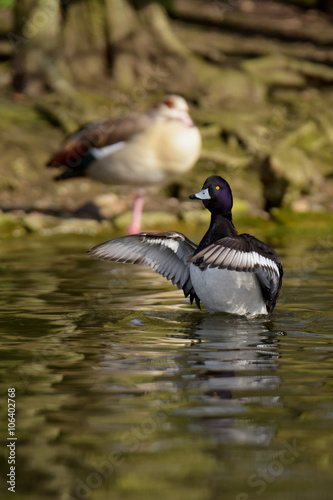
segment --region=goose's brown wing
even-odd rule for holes
[[[66,140],[64,146],[53,155],[48,162],[46,166],[53,167],[67,166],[73,169],[73,159],[77,159],[82,158],[88,154],[91,148],[101,148],[130,140],[134,135],[146,131],[152,124],[152,118],[148,115],[136,113],[129,113],[117,119],[110,119],[102,121],[98,121],[90,123],[79,130]]]

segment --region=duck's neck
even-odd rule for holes
[[[234,236],[238,234],[233,224],[231,214],[218,214],[212,213],[210,225],[208,230],[202,239],[195,253],[197,253],[206,247],[220,239],[224,237],[230,236]]]

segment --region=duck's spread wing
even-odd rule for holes
[[[264,243],[252,236],[247,234],[242,234],[234,237],[225,237],[208,246],[189,259],[189,262],[193,263],[202,269],[210,267],[242,272],[250,272],[255,273],[260,284],[268,312],[273,311],[282,283],[283,270],[281,260],[273,249]]]
[[[195,298],[199,307],[199,301],[191,282],[188,261],[198,247],[182,234],[177,232],[170,231],[162,233],[141,233],[123,237],[108,241],[93,248],[87,253],[92,257],[96,259],[105,260],[113,262],[139,264],[144,264],[168,279],[179,288],[183,290],[185,297],[190,296],[191,304]]]

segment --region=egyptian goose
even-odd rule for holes
[[[128,185],[140,188],[172,182],[178,175],[186,173],[198,159],[201,151],[201,137],[190,116],[187,103],[183,97],[176,95],[167,95],[153,108],[145,114],[131,112],[119,118],[93,122],[84,127],[68,138],[63,148],[54,154],[47,163],[47,167],[66,167],[54,180],[64,180],[76,177],[86,176],[109,185]],[[132,221],[128,230],[129,234],[137,233],[140,229],[143,204],[143,195],[139,192],[136,197],[133,210]]]
[[[166,277],[183,290],[185,297],[190,296],[191,303],[195,300],[199,308],[201,300],[211,313],[224,312],[252,317],[273,312],[282,283],[283,270],[281,261],[274,249],[249,234],[238,234],[232,222],[233,197],[229,184],[219,176],[211,176],[205,182],[200,192],[190,196],[191,199],[200,199],[211,213],[211,222],[208,230],[198,246],[180,233],[172,231],[161,233],[142,233],[115,239],[96,246],[89,253],[93,258],[115,262],[144,264]]]

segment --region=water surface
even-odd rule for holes
[[[85,251],[104,239],[87,237],[29,238],[1,242],[0,330],[1,334],[1,393],[6,397],[8,387],[16,387],[16,497],[35,500],[54,499],[170,500],[331,499],[333,482],[333,314],[332,303],[333,281],[332,237],[323,232],[310,237],[283,237],[276,243],[284,263],[285,275],[281,297],[273,316],[248,319],[227,315],[212,315],[196,309],[167,281],[145,268],[88,260]],[[4,478],[8,471],[6,404],[1,405],[1,446],[2,498],[16,498],[7,489]]]

